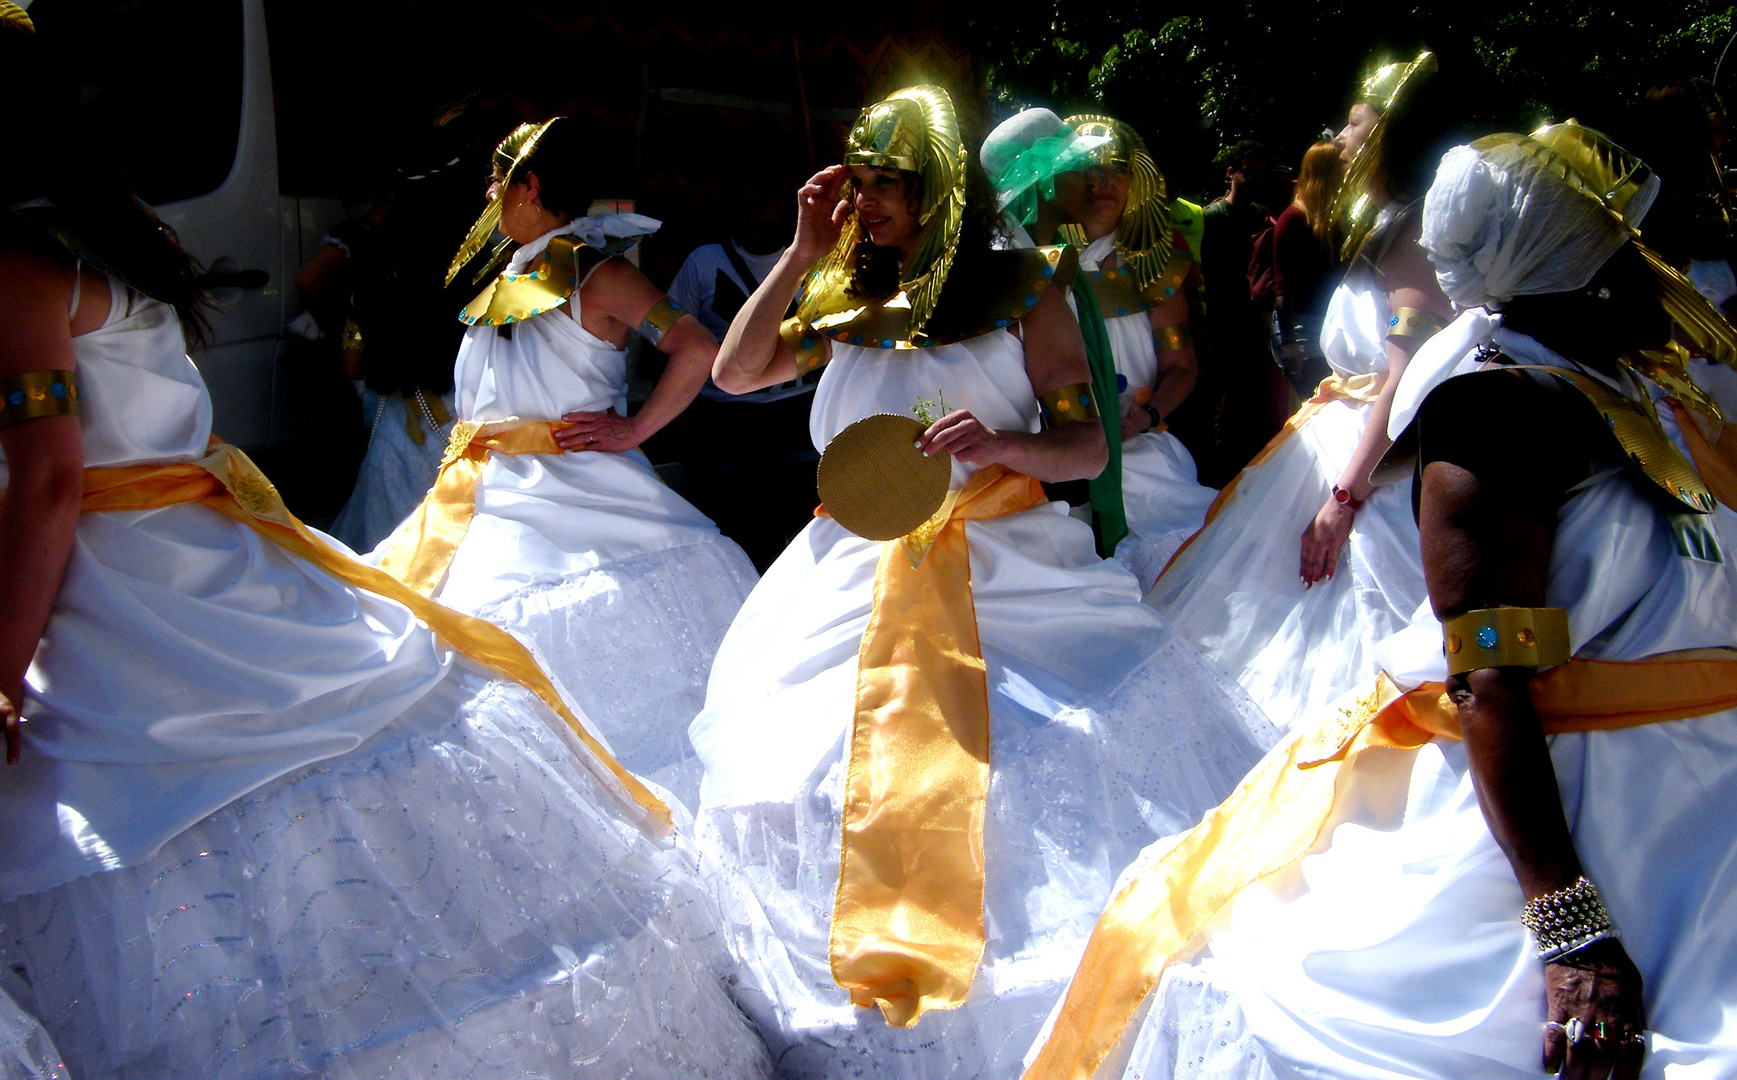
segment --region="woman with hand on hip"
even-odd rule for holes
[[[461,313],[468,329],[454,365],[458,426],[438,479],[424,503],[373,554],[381,568],[449,607],[492,621],[523,639],[585,709],[629,769],[664,786],[690,808],[697,796],[700,771],[683,734],[701,704],[714,649],[756,577],[746,555],[711,522],[661,481],[638,446],[694,400],[716,353],[713,337],[619,254],[658,228],[655,220],[631,214],[586,216],[595,193],[597,146],[576,118],[523,125],[498,146],[488,206],[452,263],[454,275],[482,248],[498,225],[508,263]],[[631,417],[626,415],[627,334],[635,329],[670,360],[649,400]]]

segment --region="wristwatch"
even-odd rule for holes
[[[1333,499],[1338,504],[1354,511],[1360,507],[1362,500],[1355,499],[1348,490],[1334,483],[1331,489]]]
[[[1143,409],[1149,416],[1151,425],[1149,430],[1156,430],[1163,426],[1163,420],[1161,414],[1153,406],[1148,403],[1141,403],[1139,407]]]

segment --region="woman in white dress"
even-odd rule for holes
[[[1106,418],[1106,433],[1115,432],[1113,491],[1098,492],[1104,478],[1094,479],[1093,504],[1100,548],[1112,553],[1148,588],[1181,544],[1201,526],[1216,492],[1199,484],[1192,455],[1164,426],[1164,420],[1192,391],[1198,371],[1191,338],[1186,285],[1199,279],[1185,243],[1171,226],[1165,182],[1137,132],[1108,117],[1080,115],[1064,122],[1047,109],[1028,109],[1004,122],[984,141],[983,156],[1015,234],[1047,245],[1062,237],[1080,248],[1081,274],[1069,296],[1091,352],[1097,340],[1108,350],[1103,397],[1116,396],[1118,412]]]
[[[1093,293],[1114,358],[1120,416],[1123,501],[1130,535],[1117,545],[1115,555],[1148,589],[1183,542],[1201,526],[1217,491],[1199,484],[1194,459],[1180,440],[1166,429],[1166,419],[1192,392],[1199,371],[1189,326],[1188,288],[1198,285],[1198,270],[1170,222],[1166,184],[1141,138],[1130,126],[1106,116],[1076,115],[1065,121],[1079,133],[1100,139],[1091,168],[1066,172],[1057,177],[1056,198],[1064,238],[1081,246],[1081,272]]]
[[[737,995],[767,1037],[785,1076],[1013,1077],[1123,859],[1168,822],[1193,820],[1213,792],[1228,790],[1273,736],[1257,710],[1142,604],[1132,576],[1094,553],[1091,529],[1045,498],[1037,481],[1094,476],[1105,462],[1104,431],[1092,406],[1080,334],[1053,280],[1072,269],[1062,249],[992,251],[996,197],[960,145],[950,99],[937,87],[911,87],[863,111],[840,165],[821,171],[800,191],[797,239],[730,326],[713,377],[731,393],[789,379],[824,362],[811,422],[817,448],[872,414],[901,414],[907,455],[951,454],[951,491],[940,512],[900,541],[872,542],[821,515],[768,570],[727,635],[691,738],[707,769],[695,831],[735,904],[733,935],[744,969]],[[872,491],[892,481],[875,465],[862,478]],[[779,325],[800,287],[798,316]]]
[[[1405,489],[1374,485],[1368,475],[1386,448],[1385,419],[1408,356],[1454,314],[1416,243],[1421,196],[1439,150],[1430,151],[1443,129],[1438,93],[1431,88],[1436,59],[1426,52],[1410,63],[1387,64],[1368,80],[1339,140],[1349,165],[1340,202],[1351,207],[1350,266],[1326,313],[1323,350],[1335,372],[1267,447],[1221,492],[1204,528],[1185,545],[1148,595],[1148,601],[1238,681],[1281,727],[1312,719],[1320,708],[1374,672],[1373,644],[1408,624],[1426,596],[1416,565],[1417,532]]]
[[[200,303],[190,263],[145,211],[78,156],[51,92],[58,78],[22,12],[0,3],[0,79],[9,102],[0,190],[11,210],[0,223],[0,618],[0,704],[10,765],[0,777],[7,842],[0,850],[0,967],[5,992],[49,1032],[74,1076],[357,1077],[495,1074],[764,1076],[764,1049],[725,994],[716,916],[682,850],[657,835],[669,811],[618,767],[511,636],[423,600],[294,520],[244,456],[210,442],[211,402],[182,338]],[[0,1027],[39,1054],[28,1025],[0,1015]]]
[[[1421,233],[1447,294],[1469,311],[1415,356],[1394,400],[1395,464],[1417,494],[1433,614],[1380,646],[1384,671],[1321,723],[1283,743],[1198,830],[1153,846],[1126,876],[1029,1076],[1527,1078],[1543,1070],[1573,1077],[1692,1077],[1737,1075],[1736,839],[1727,823],[1737,807],[1737,599],[1694,452],[1661,425],[1622,353],[1662,344],[1671,330],[1660,300],[1695,335],[1736,356],[1737,337],[1681,276],[1630,239],[1657,186],[1643,166],[1597,135],[1570,124],[1484,139],[1449,153],[1428,196]]]
[[[604,733],[625,766],[668,789],[691,808],[701,773],[684,736],[686,726],[700,709],[715,648],[756,578],[750,561],[706,517],[662,483],[638,446],[693,401],[715,356],[715,339],[617,254],[653,231],[659,223],[636,215],[587,216],[593,146],[576,119],[523,126],[497,148],[488,208],[453,263],[454,274],[479,251],[496,225],[516,247],[501,274],[463,311],[468,329],[455,362],[458,426],[439,479],[422,506],[372,554],[383,569],[451,608],[489,620],[525,640]],[[630,418],[626,416],[627,333],[637,327],[645,341],[668,354],[669,364],[648,401]]]

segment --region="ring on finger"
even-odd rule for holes
[[[1570,1046],[1581,1044],[1586,1038],[1585,1025],[1578,1017],[1570,1017],[1562,1026]]]

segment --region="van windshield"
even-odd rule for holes
[[[176,0],[170,4],[145,0],[34,0],[27,9],[44,43],[57,53],[77,88],[80,124],[75,136],[105,148],[130,188],[148,203],[163,204],[204,195],[221,186],[231,170],[237,149],[242,102],[243,28],[241,0]]]

